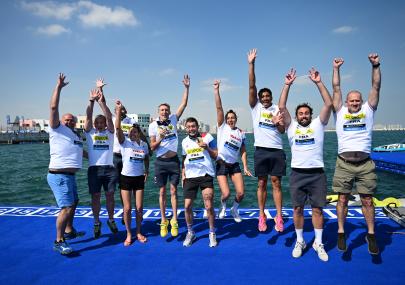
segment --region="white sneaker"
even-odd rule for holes
[[[218,216],[219,219],[223,219],[226,215],[226,206],[224,206],[222,205],[220,210]]]
[[[325,250],[323,244],[316,244],[314,241],[313,246],[314,250],[317,252],[318,256],[321,260],[326,262],[327,260],[328,262],[328,255]]]
[[[293,251],[292,250],[292,255],[294,258],[298,258],[302,256],[303,251],[306,247],[306,244],[304,240],[302,242],[296,241]]]
[[[185,239],[183,243],[183,246],[188,247],[190,247],[195,239],[196,239],[195,233],[193,232],[188,232]]]
[[[210,232],[209,235],[209,247],[216,247],[218,243],[217,244],[216,235],[214,232]]]
[[[240,223],[242,220],[239,214],[239,212],[237,208],[232,207],[230,210],[231,214],[233,217],[235,221],[235,222]]]

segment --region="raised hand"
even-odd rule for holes
[[[254,63],[257,56],[257,49],[255,48],[251,50],[249,50],[249,52],[247,54],[248,60],[249,65],[250,63]]]
[[[65,76],[63,73],[59,73],[58,79],[57,82],[57,86],[61,89],[67,85],[69,84],[69,82],[65,82],[66,77]]]
[[[369,60],[372,65],[374,66],[378,66],[380,63],[380,59],[377,53],[372,53],[368,55]]]
[[[335,58],[333,61],[333,67],[335,68],[339,68],[344,62],[343,58]]]
[[[116,100],[115,102],[115,106],[118,114],[122,113],[121,112],[121,110],[123,106],[120,100]]]
[[[100,93],[98,89],[93,89],[90,91],[89,100],[95,102],[93,101],[98,101],[100,97]]]
[[[291,85],[294,81],[296,78],[296,69],[295,71],[292,67],[285,77],[285,84],[287,85]]]
[[[108,84],[106,83],[105,83],[103,78],[100,78],[96,80],[96,87],[100,89],[101,89],[106,85]]]
[[[312,67],[310,71],[309,69],[309,76],[308,76],[314,83],[318,83],[321,82],[321,77],[318,71],[313,67]]]
[[[190,84],[190,78],[187,73],[186,75],[184,75],[183,83],[186,88],[189,88]]]
[[[219,80],[215,80],[213,84],[214,89],[217,90],[219,89],[221,81]]]

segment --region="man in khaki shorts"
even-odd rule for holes
[[[375,163],[370,159],[372,133],[374,114],[378,105],[381,82],[380,59],[377,54],[370,54],[368,57],[372,67],[372,87],[369,94],[367,102],[363,103],[362,95],[359,91],[353,90],[348,93],[345,102],[347,106],[343,106],[339,70],[344,61],[340,58],[334,59],[333,66],[333,100],[334,114],[336,125],[336,130],[338,141],[338,155],[333,182],[333,191],[338,193],[339,197],[337,205],[338,227],[338,239],[337,244],[339,251],[347,251],[346,238],[344,230],[344,225],[348,210],[348,199],[355,182],[357,190],[360,196],[362,204],[362,211],[365,218],[368,230],[366,237],[369,253],[373,255],[379,254],[379,250],[376,239],[374,225],[375,215],[375,211],[372,199],[376,189],[376,183],[377,177],[375,173]]]

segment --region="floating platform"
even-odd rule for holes
[[[63,256],[52,250],[52,244],[55,237],[55,218],[60,209],[50,207],[0,207],[0,252],[0,284],[200,284],[358,284],[362,283],[375,284],[404,284],[405,276],[405,237],[400,226],[386,217],[380,208],[376,208],[376,224],[377,240],[381,254],[374,256],[369,255],[365,240],[366,226],[359,207],[350,208],[346,226],[348,250],[343,254],[336,249],[337,235],[336,212],[334,208],[325,208],[325,224],[323,237],[326,250],[329,256],[329,262],[321,261],[311,246],[314,239],[310,209],[305,209],[304,237],[308,245],[302,257],[295,259],[291,255],[296,239],[292,218],[292,209],[284,209],[285,229],[283,233],[276,233],[272,218],[275,213],[274,209],[267,210],[268,220],[268,230],[263,233],[257,231],[258,209],[241,209],[242,223],[235,223],[228,211],[225,219],[216,221],[218,246],[214,248],[208,247],[208,223],[204,216],[204,210],[195,210],[194,228],[198,239],[188,248],[181,246],[186,234],[183,209],[179,211],[179,236],[161,238],[159,234],[159,223],[160,215],[158,209],[145,209],[142,230],[149,240],[145,245],[135,241],[129,248],[122,245],[127,233],[119,221],[123,210],[117,210],[115,215],[120,232],[114,235],[110,232],[106,224],[106,210],[102,210],[102,236],[94,240],[92,232],[92,213],[90,208],[77,208],[74,228],[88,233],[84,236],[70,242],[76,252],[68,256]],[[132,227],[136,227],[134,219]]]
[[[380,170],[387,171],[403,175],[405,175],[405,151],[401,152],[377,152],[374,151],[371,153],[371,157],[374,161],[376,165],[376,168]]]

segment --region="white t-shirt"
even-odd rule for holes
[[[241,148],[245,141],[245,133],[238,128],[232,129],[229,125],[224,122],[221,126],[218,127],[217,135],[218,149],[218,155],[217,160],[221,159],[228,163],[234,163],[238,162],[239,157]]]
[[[166,129],[167,133],[161,142],[156,150],[156,157],[159,157],[165,154],[169,151],[177,152],[178,145],[177,124],[177,114],[171,114],[166,122],[161,122],[157,120],[153,121],[149,126],[149,137],[155,136],[156,140],[159,136],[160,130]]]
[[[292,155],[291,164],[291,168],[302,168],[306,169],[311,168],[324,168],[323,155],[324,133],[325,127],[320,120],[319,116],[306,127],[300,126],[296,120],[292,120],[287,130],[288,137]]]
[[[211,158],[208,151],[202,148],[198,145],[197,141],[192,139],[188,136],[182,140],[182,152],[183,156],[186,156],[184,163],[185,170],[185,174],[186,178],[204,177],[207,174],[214,177],[215,173]],[[202,140],[210,147],[215,148],[215,141],[211,134],[208,133],[202,136]]]
[[[273,123],[272,120],[273,116],[277,115],[279,109],[277,105],[273,104],[269,108],[264,108],[262,104],[258,101],[254,108],[251,109],[252,118],[253,124],[254,135],[255,139],[254,146],[270,148],[281,149],[283,148],[282,143],[282,139],[281,134]]]
[[[121,150],[123,166],[121,174],[127,176],[137,176],[144,175],[145,171],[144,166],[144,162],[145,158],[149,153],[148,146],[144,141],[140,140],[140,144],[134,141],[132,141],[127,137],[121,145]]]
[[[113,154],[114,134],[107,130],[105,130],[100,132],[93,128],[88,132],[85,132],[88,149],[89,162],[89,166],[94,166],[113,165]]]
[[[340,154],[344,152],[355,151],[359,151],[367,153],[371,153],[371,147],[372,131],[375,112],[366,101],[357,113],[349,113],[347,107],[343,106],[334,116],[336,124],[336,130],[338,141],[338,153]]]
[[[73,132],[70,128],[60,123],[58,127],[54,129],[49,127],[49,136],[50,156],[50,160],[49,169],[75,168],[82,168],[83,145],[83,141],[81,137],[77,134]]]
[[[128,133],[133,124],[137,124],[138,122],[134,119],[127,117],[125,117],[121,122],[121,128],[123,131],[125,137],[128,137]],[[114,143],[113,152],[116,153],[120,153],[120,149],[121,147],[119,143],[116,134],[114,137]],[[114,126],[115,128],[115,117],[113,117]]]

